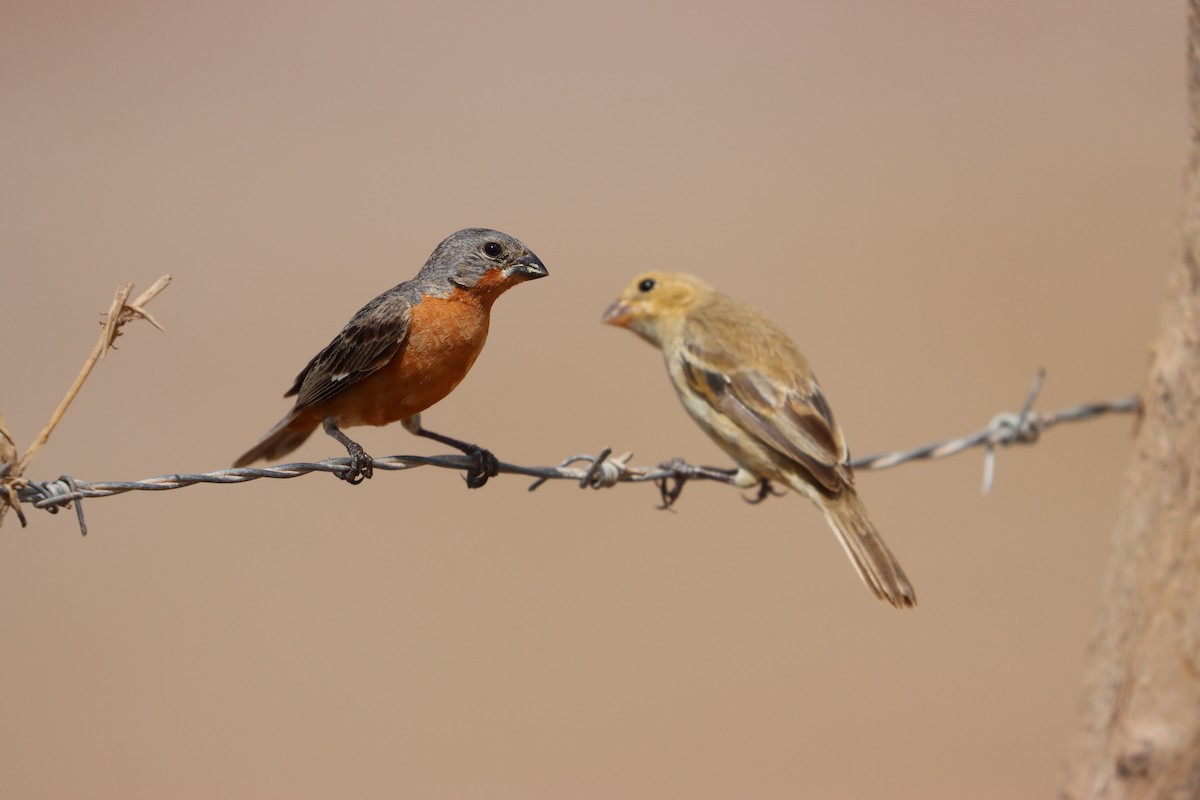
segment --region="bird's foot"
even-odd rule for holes
[[[348,469],[344,472],[336,474],[343,480],[352,485],[356,485],[365,480],[373,477],[373,458],[357,443],[352,442],[347,445],[349,457]]]
[[[678,499],[687,481],[691,479],[703,479],[714,480],[733,485],[738,485],[739,470],[687,464],[681,457],[660,463],[659,468],[673,474],[655,480],[659,489],[662,502],[661,509],[670,509]],[[753,502],[759,502],[764,489],[760,486],[760,499]]]
[[[743,496],[743,500],[749,504],[755,505],[759,504],[771,496],[782,496],[784,492],[775,488],[768,479],[761,479],[754,497],[750,498]]]
[[[675,458],[660,464],[660,469],[672,471],[672,475],[657,479],[655,483],[660,492],[661,505],[658,507],[662,510],[670,510],[678,499],[690,475],[693,468],[681,458]]]
[[[489,451],[476,445],[468,445],[463,451],[476,462],[467,471],[465,477],[468,489],[479,488],[486,484],[489,478],[497,476],[499,472],[499,460]]]
[[[656,484],[660,492],[661,505],[658,507],[662,510],[669,510],[678,499],[686,483],[687,478],[681,475],[664,477],[657,480]]]

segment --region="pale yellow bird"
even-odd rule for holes
[[[787,486],[809,498],[820,508],[864,582],[880,598],[899,608],[916,605],[915,593],[902,568],[873,525],[855,488],[846,441],[804,355],[779,326],[750,306],[727,297],[694,276],[682,273],[650,272],[637,277],[603,315],[604,323],[629,329],[662,351],[669,375],[685,409],[705,431],[738,465],[735,482],[746,489],[760,485],[764,479]]]

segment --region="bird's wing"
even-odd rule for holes
[[[326,401],[356,384],[391,361],[403,346],[408,334],[412,303],[401,293],[393,290],[378,297],[358,312],[339,334],[301,371],[285,397],[297,396],[296,409],[312,406]]]
[[[853,481],[845,441],[819,386],[811,376],[802,356],[793,347],[766,349],[765,358],[750,358],[748,353],[731,352],[729,335],[718,336],[705,324],[690,324],[685,330],[684,345],[681,349],[682,373],[690,388],[705,399],[714,410],[728,417],[744,430],[778,452],[798,462],[825,489],[836,492]]]

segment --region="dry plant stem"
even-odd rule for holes
[[[109,345],[112,338],[115,338],[115,321],[119,311],[132,290],[133,284],[125,284],[117,290],[112,307],[107,315],[105,327],[75,380],[44,427],[19,460],[14,470],[15,476],[20,476],[42,445],[46,443],[87,379],[95,365]]]
[[[15,464],[9,459],[1,457],[10,448],[15,457],[15,444],[5,428],[0,416],[0,463],[11,464],[2,479],[8,487],[7,500],[0,501],[0,525],[10,505],[15,505],[24,472],[42,445],[46,443],[86,381],[95,365],[121,334],[121,327],[131,320],[139,318],[145,319],[161,331],[163,327],[143,307],[170,284],[171,275],[164,275],[130,304],[126,302],[133,288],[132,283],[119,286],[105,320],[101,334],[79,373],[57,408],[39,434]]]
[[[0,487],[7,488],[7,493],[0,497],[0,522],[5,512],[10,504],[15,508],[22,525],[27,523],[20,507],[19,488],[25,482],[14,479],[9,481],[8,476],[16,465],[18,453],[14,439],[4,425],[3,413],[0,413]]]
[[[17,449],[14,441],[4,424],[3,414],[0,412],[0,464],[15,464],[17,457]]]

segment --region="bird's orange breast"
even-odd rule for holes
[[[321,405],[318,416],[333,416],[342,427],[365,425],[381,426],[419,413],[444,398],[463,380],[483,348],[487,336],[489,319],[488,309],[473,296],[457,289],[449,298],[427,297],[412,307],[408,330],[402,348],[392,360],[359,383]]]

